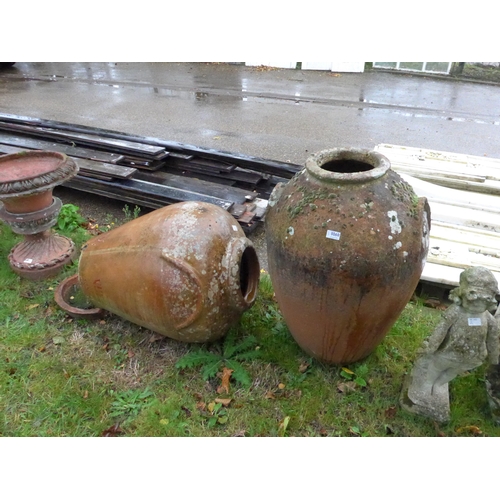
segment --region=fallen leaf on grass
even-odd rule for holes
[[[443,433],[440,428],[438,422],[434,421],[434,425],[436,432],[439,437],[445,437],[444,431]]]
[[[356,390],[356,382],[354,381],[348,381],[346,382],[342,382],[337,385],[338,392],[345,393],[351,392]]]
[[[196,403],[196,408],[201,411],[204,411],[206,409],[207,405],[202,401],[200,401]]]
[[[64,337],[58,336],[54,337],[53,337],[52,341],[55,345],[59,345],[65,342],[65,341]]]
[[[285,384],[281,383],[278,384],[278,389],[281,390],[282,390],[286,387]]]
[[[276,399],[276,398],[275,394],[271,391],[268,391],[264,396],[265,399]]]
[[[385,416],[388,418],[394,418],[396,415],[397,409],[395,406],[391,406],[385,410]]]
[[[36,303],[38,304],[32,304],[30,305],[25,309],[30,310],[31,310],[35,308],[39,307],[40,304]]]
[[[165,338],[165,337],[159,334],[153,334],[153,335],[149,337],[149,343],[153,343],[160,340]]]
[[[85,390],[83,395],[83,399],[88,399],[88,395],[89,396],[88,390]]]
[[[424,301],[424,305],[428,307],[434,308],[438,310],[446,310],[447,306],[437,299],[428,299]]]
[[[288,416],[287,416],[279,423],[278,432],[280,436],[284,436],[285,434],[290,421],[290,417]]]
[[[305,362],[304,362],[300,364],[299,368],[299,372],[301,373],[305,373],[309,367],[310,365],[309,363]]]
[[[232,374],[234,370],[224,367],[222,373],[222,380],[221,384],[217,390],[217,393],[220,394],[224,393],[228,394],[229,392],[230,380],[231,374]]]
[[[221,403],[224,407],[228,407],[232,400],[231,398],[215,398],[215,400],[213,400],[217,403]]]
[[[472,425],[467,426],[461,427],[456,430],[457,434],[461,434],[466,432],[470,433],[474,435],[482,435],[482,431],[479,427]]]
[[[124,434],[124,432],[119,426],[119,424],[116,424],[111,427],[105,430],[101,435],[101,437],[116,437],[120,435]]]

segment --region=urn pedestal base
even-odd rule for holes
[[[10,265],[13,271],[24,278],[29,279],[34,281],[41,280],[57,275],[65,266],[70,264],[74,259],[76,255],[76,248],[72,240],[64,236],[54,233],[50,230],[46,230],[41,233],[30,235],[26,235],[24,240],[13,247],[8,257]]]

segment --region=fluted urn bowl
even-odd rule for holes
[[[66,264],[70,263],[75,253],[75,246],[71,239],[55,233],[50,229],[56,222],[62,204],[60,200],[52,195],[53,188],[77,175],[78,167],[74,161],[63,153],[44,151],[24,151],[19,153],[10,154],[0,157],[0,217],[15,233],[24,235],[24,240],[16,245],[9,254],[9,263],[14,272],[26,278],[34,280],[44,279],[58,273]]]

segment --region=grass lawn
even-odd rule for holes
[[[326,366],[308,357],[293,340],[280,314],[267,273],[261,272],[260,292],[254,307],[247,311],[223,341],[203,346],[185,344],[160,336],[108,313],[100,320],[75,320],[66,315],[54,302],[54,289],[61,280],[77,272],[76,262],[56,278],[33,283],[19,277],[10,270],[7,258],[9,251],[20,238],[0,222],[0,436],[178,436],[312,436],[376,437],[421,436],[500,436],[500,430],[491,420],[484,384],[484,367],[455,380],[450,384],[451,404],[451,422],[439,425],[422,417],[407,414],[397,405],[404,377],[413,364],[416,350],[438,321],[440,313],[417,302],[410,302],[386,338],[367,359],[348,366]],[[82,227],[71,227],[63,232],[80,245],[92,235]]]

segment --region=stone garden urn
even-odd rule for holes
[[[78,168],[75,162],[65,154],[46,151],[28,151],[0,156],[0,218],[16,233],[24,236],[24,240],[13,247],[8,257],[11,268],[22,277],[32,280],[44,279],[55,275],[74,258],[75,246],[71,239],[53,232],[51,228],[55,225],[62,204],[60,200],[52,195],[53,188],[77,174]]]
[[[413,294],[422,272],[429,244],[430,210],[426,198],[417,198],[411,186],[390,168],[389,160],[378,152],[352,149],[332,149],[322,151],[308,158],[304,169],[286,184],[278,184],[271,196],[265,222],[270,275],[280,309],[294,339],[310,355],[326,363],[345,364],[360,360],[369,355],[382,340],[394,323]]]

